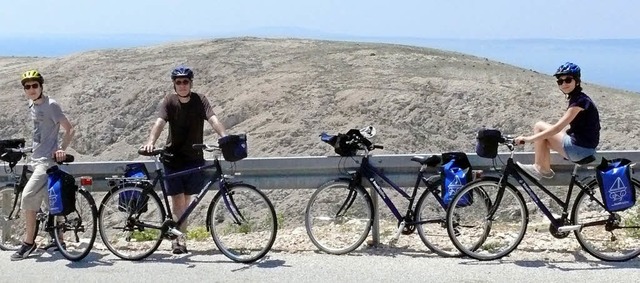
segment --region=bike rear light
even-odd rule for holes
[[[84,176],[80,177],[80,182],[82,186],[91,186],[93,182],[92,177],[88,176]]]

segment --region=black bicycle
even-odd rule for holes
[[[88,255],[92,248],[97,234],[97,209],[93,198],[86,188],[92,184],[91,177],[82,176],[80,181],[81,185],[75,192],[75,207],[68,214],[55,216],[49,213],[48,206],[43,206],[36,216],[37,224],[36,233],[41,229],[48,234],[60,253],[70,261],[79,261]],[[15,172],[14,168],[18,161],[22,159],[26,162],[27,153],[31,152],[32,148],[24,148],[24,139],[0,140],[0,145],[12,144],[17,147],[3,147],[1,160],[9,162],[9,182],[0,187],[0,250],[16,250],[20,247],[25,231],[25,224],[20,206],[23,189],[32,173],[27,163],[23,163],[20,175]],[[58,162],[58,165],[73,162],[74,156],[67,154],[67,159],[62,162]]]
[[[447,213],[448,233],[455,246],[464,254],[477,260],[489,260],[498,259],[507,255],[517,247],[524,237],[529,219],[529,211],[521,193],[509,180],[515,180],[523,189],[539,209],[550,221],[549,231],[553,237],[560,239],[567,238],[572,230],[577,240],[583,249],[595,257],[605,261],[625,261],[640,255],[640,205],[637,204],[623,211],[611,212],[607,210],[602,199],[601,189],[593,174],[580,180],[577,173],[579,168],[596,160],[593,155],[575,163],[564,201],[542,185],[513,161],[515,144],[513,138],[503,136],[496,130],[489,130],[480,131],[479,148],[492,148],[496,150],[490,154],[480,151],[476,152],[483,157],[496,158],[498,143],[506,145],[511,152],[500,177],[487,176],[466,185],[457,192]],[[562,209],[560,216],[554,216],[548,207],[529,186],[528,181],[534,184]],[[483,201],[489,204],[490,209],[486,211],[486,204],[475,205],[477,203],[459,205],[467,194],[477,195],[481,192],[489,197]],[[569,217],[569,207],[575,187],[579,188]],[[481,247],[475,246],[479,238],[484,238]],[[633,184],[638,187],[640,183],[637,179],[632,179]]]
[[[159,149],[152,152],[138,151],[139,155],[154,156],[156,177],[151,181],[146,173],[120,178],[107,178],[113,182],[113,188],[104,196],[99,211],[99,224],[101,237],[107,248],[118,257],[128,260],[141,260],[152,254],[159,246],[163,239],[175,239],[186,235],[177,229],[194,210],[214,183],[218,183],[219,191],[214,197],[207,211],[206,226],[219,250],[226,256],[236,262],[248,263],[256,261],[266,255],[275,241],[277,230],[277,219],[273,205],[265,194],[252,185],[232,180],[233,176],[224,174],[216,154],[212,164],[165,175],[160,158],[167,153]],[[180,219],[174,222],[165,188],[167,179],[208,169],[215,169],[205,186],[189,205]],[[221,150],[217,145],[196,144],[192,147],[210,152]],[[165,204],[163,204],[154,188],[160,184]]]
[[[335,254],[346,254],[356,249],[364,242],[370,231],[374,218],[374,214],[371,197],[362,184],[362,179],[365,178],[382,199],[397,220],[397,230],[390,243],[396,242],[401,234],[410,235],[417,229],[419,237],[428,248],[438,255],[448,257],[461,255],[450,242],[446,229],[446,205],[441,195],[442,178],[440,174],[429,174],[427,169],[437,167],[441,162],[441,157],[437,155],[427,156],[415,156],[410,159],[420,164],[414,188],[410,195],[403,190],[370,162],[370,154],[375,149],[382,149],[383,146],[373,144],[368,138],[375,136],[375,128],[367,127],[361,130],[353,129],[340,137],[321,133],[322,140],[334,146],[340,155],[353,157],[359,149],[364,151],[359,163],[360,167],[352,171],[347,172],[349,176],[332,180],[319,187],[310,198],[305,213],[305,224],[308,235],[315,246],[326,253]],[[376,179],[380,179],[388,184],[408,202],[406,213],[402,215]],[[417,191],[423,186],[425,189],[414,208]]]

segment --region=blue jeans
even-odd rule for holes
[[[570,135],[564,135],[563,140],[563,147],[567,156],[570,161],[575,162],[579,161],[587,157],[595,154],[596,150],[593,148],[587,148],[579,146],[573,144]]]

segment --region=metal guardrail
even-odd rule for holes
[[[345,158],[337,156],[322,156],[308,157],[278,157],[248,158],[235,163],[222,161],[222,169],[228,174],[235,172],[236,178],[243,181],[254,185],[263,190],[280,189],[307,189],[316,188],[331,179],[344,175],[345,170],[358,168],[359,157]],[[134,161],[75,162],[68,165],[63,165],[63,169],[77,177],[84,176],[93,176],[94,184],[92,190],[96,192],[105,192],[109,189],[105,178],[117,175],[122,175],[126,164],[136,162],[141,162],[145,163],[149,172],[153,172],[155,167],[153,160],[138,160]],[[433,154],[404,154],[400,155],[373,155],[369,160],[394,182],[401,187],[413,187],[420,164],[411,161],[412,157],[418,155],[429,156]],[[567,185],[574,165],[557,154],[552,154],[552,167],[556,173],[556,178],[542,180],[541,184],[553,186]],[[494,165],[494,160],[499,171],[510,154],[505,152],[500,154],[495,160],[480,158],[475,153],[467,155],[474,170],[482,170],[484,174],[499,174]],[[596,154],[597,160],[589,166],[578,172],[585,177],[594,174],[593,167],[600,162],[601,156],[610,159],[624,157],[634,161],[640,159],[640,151],[601,151]],[[374,204],[375,221],[372,231],[374,243],[378,243],[378,200],[375,191],[371,191]],[[514,159],[523,163],[533,163],[534,155],[530,152],[516,152]],[[8,167],[6,163],[0,166],[0,184],[8,181],[6,171]],[[17,171],[21,170],[21,163],[14,167]],[[430,169],[435,174],[437,169]],[[368,186],[368,182],[362,182]]]

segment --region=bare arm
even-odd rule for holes
[[[56,161],[63,161],[66,157],[66,150],[70,144],[71,141],[75,133],[75,130],[73,126],[66,117],[64,115],[60,121],[60,124],[64,130],[65,132],[64,131],[62,142],[59,149],[54,153]]]
[[[166,122],[163,118],[158,118],[152,128],[146,144],[142,147],[146,150],[145,151],[149,152],[153,150],[154,148],[155,143],[159,137],[160,133],[162,132]]]
[[[221,137],[227,136],[226,135],[226,130],[223,124],[218,120],[216,115],[212,115],[207,121],[208,121],[214,131]]]

